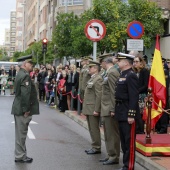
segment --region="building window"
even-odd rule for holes
[[[164,35],[165,35],[169,34],[169,20],[167,19],[164,23]]]
[[[83,5],[83,0],[67,0],[67,4],[68,6],[79,5]],[[66,0],[61,0],[61,4],[60,2],[61,6],[65,6]]]
[[[128,5],[128,0],[122,0],[123,3],[127,3]]]

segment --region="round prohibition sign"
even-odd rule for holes
[[[84,31],[86,36],[86,37],[92,41],[96,42],[97,41],[101,41],[99,40],[103,39],[106,34],[106,27],[105,25],[102,21],[95,19],[91,20],[86,24]]]
[[[138,21],[134,21],[129,23],[127,28],[127,32],[129,36],[130,37],[134,39],[138,39],[142,37],[144,32],[144,27],[142,23]]]

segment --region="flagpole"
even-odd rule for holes
[[[152,88],[149,88],[148,91],[147,101],[148,105],[147,108],[148,106],[148,115],[146,125],[146,134],[145,143],[147,144],[151,144],[152,143],[151,134],[150,136],[151,132],[151,117],[152,103],[153,99],[152,94]]]

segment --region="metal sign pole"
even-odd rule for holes
[[[93,61],[96,61],[96,57],[97,49],[97,42],[93,42]]]

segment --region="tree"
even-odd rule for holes
[[[72,40],[71,33],[72,27],[75,25],[77,25],[77,16],[72,13],[58,13],[57,18],[58,23],[57,23],[55,31],[54,31],[52,40],[53,42],[52,44],[56,46],[57,52],[57,56],[60,58],[64,56],[72,56],[73,54]]]
[[[150,2],[146,0],[129,0],[129,4],[120,2],[120,0],[113,0],[115,1],[111,1],[111,7],[112,11],[111,14],[114,18],[114,20],[107,25],[109,30],[110,30],[109,38],[112,44],[112,48],[115,50],[120,51],[124,47],[126,47],[126,40],[129,38],[127,34],[127,29],[128,23],[129,23],[135,20],[140,21],[144,26],[145,30],[144,34],[142,38],[144,41],[144,45],[146,48],[150,48],[155,38],[156,34],[158,34],[162,35],[164,31],[163,26],[163,20],[161,16],[162,12],[160,8],[155,4],[157,3]]]

